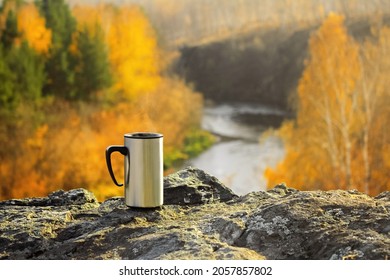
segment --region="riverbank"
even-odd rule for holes
[[[257,104],[233,103],[224,103],[226,104],[210,105],[204,108],[204,112],[202,120],[202,128],[217,136],[218,140],[209,148],[196,157],[192,158],[184,163],[182,167],[189,166],[193,166],[204,170],[216,176],[225,184],[238,194],[243,195],[253,191],[265,190],[267,183],[263,175],[266,168],[275,166],[284,156],[284,150],[282,140],[275,136],[269,137],[260,141],[261,135],[270,128],[278,127],[289,114],[279,109]]]

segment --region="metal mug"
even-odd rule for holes
[[[106,161],[108,170],[114,183],[118,186],[124,186],[118,183],[113,172],[111,162],[111,153],[118,152],[125,156],[124,167],[124,184],[125,202],[127,206],[134,207],[150,208],[162,206],[163,202],[163,135],[158,133],[141,132],[124,134],[124,146],[115,145],[107,147],[106,152]]]

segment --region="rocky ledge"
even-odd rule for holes
[[[390,192],[385,192],[375,197],[371,197],[356,191],[300,191],[280,185],[268,191],[253,192],[241,197],[236,195],[214,177],[198,169],[188,168],[164,178],[164,205],[157,209],[135,209],[127,207],[121,198],[111,198],[99,204],[93,194],[84,189],[52,192],[48,197],[0,201],[0,259],[388,259],[390,255]]]

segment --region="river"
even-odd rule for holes
[[[275,166],[284,156],[284,150],[282,140],[275,136],[270,136],[260,141],[261,134],[270,127],[274,126],[278,126],[285,116],[285,112],[280,110],[259,105],[235,103],[237,104],[224,104],[205,107],[202,122],[202,128],[214,134],[218,137],[218,141],[211,147],[195,158],[189,160],[185,165],[199,168],[215,176],[227,186],[231,188],[236,194],[241,195],[254,191],[266,190],[266,180],[263,175],[266,168]]]

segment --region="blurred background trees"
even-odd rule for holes
[[[90,0],[81,1],[19,0],[3,0],[0,5],[0,199],[16,197],[44,195],[59,188],[85,187],[95,192],[99,199],[122,194],[122,190],[112,186],[105,167],[104,150],[109,145],[122,143],[124,133],[138,131],[157,131],[164,134],[165,172],[170,172],[183,161],[198,154],[213,143],[213,138],[200,128],[205,96],[217,104],[247,102],[254,106],[269,106],[268,111],[294,111],[294,119],[286,120],[277,133],[285,144],[286,156],[276,168],[267,168],[266,175],[270,187],[283,181],[293,187],[307,189],[357,188],[373,195],[387,189],[390,170],[390,142],[386,125],[389,118],[390,30],[385,23],[389,24],[390,2],[381,0],[296,0],[242,0],[238,1],[178,0]],[[267,126],[272,125],[272,115],[260,115],[262,121],[251,115],[248,122]],[[114,155],[116,174],[123,173],[122,156]],[[288,94],[292,101],[294,110],[286,110]],[[279,124],[284,116],[278,115]]]
[[[372,194],[387,190],[390,172],[388,162],[389,137],[386,126],[390,116],[390,96],[388,91],[390,70],[388,57],[390,53],[390,28],[379,26],[373,27],[373,36],[359,44],[349,35],[344,25],[344,17],[331,13],[316,32],[311,35],[309,44],[310,56],[306,62],[304,72],[299,82],[296,100],[296,119],[285,123],[278,133],[285,141],[287,152],[286,157],[274,170],[269,168],[266,172],[270,185],[283,181],[292,186],[302,187],[304,189],[333,189],[337,188],[356,189]]]
[[[34,3],[14,0],[3,1],[0,12],[0,199],[29,196],[40,196],[59,188],[85,187],[95,192],[100,199],[114,195],[121,195],[123,190],[112,186],[105,167],[104,152],[108,145],[122,143],[124,133],[138,131],[157,131],[164,134],[166,162],[166,169],[171,168],[176,161],[187,157],[185,142],[200,130],[199,125],[203,101],[201,95],[195,92],[179,79],[166,75],[155,31],[140,8],[133,6],[124,6],[120,8],[110,5],[71,8],[64,0],[55,1],[39,0]],[[123,159],[118,156],[114,165],[118,174],[123,173]]]

